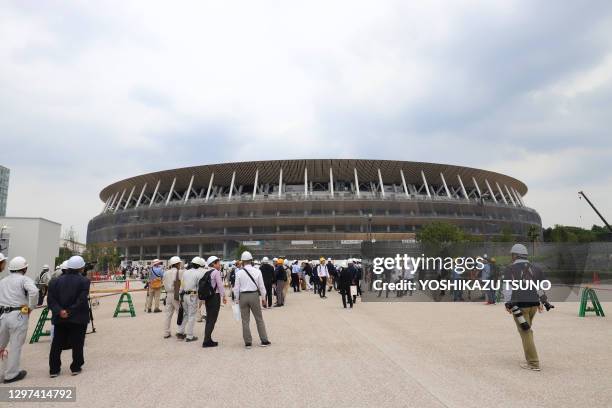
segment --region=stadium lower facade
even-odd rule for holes
[[[310,159],[306,160],[278,160],[214,164],[156,172],[129,178],[110,185],[101,191],[100,197],[104,204],[101,213],[89,222],[86,242],[117,247],[125,260],[147,260],[178,255],[185,257],[216,254],[228,260],[240,244],[248,247],[256,256],[273,255],[313,259],[321,255],[340,259],[350,256],[358,256],[362,241],[413,241],[418,231],[426,224],[437,221],[455,224],[467,233],[488,238],[510,233],[517,239],[525,239],[531,226],[541,227],[541,219],[536,211],[525,206],[523,199],[528,190],[525,184],[509,176],[484,170],[450,165],[403,161],[336,159]]]

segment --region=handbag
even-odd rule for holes
[[[233,304],[232,307],[233,317],[235,321],[240,322],[241,320],[241,315],[240,308],[239,304]]]
[[[162,281],[161,278],[155,278],[149,283],[149,287],[152,289],[156,290],[157,289],[161,289],[162,285]]]
[[[355,285],[351,285],[350,288],[350,292],[351,296],[357,296],[357,286]]]

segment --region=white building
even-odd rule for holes
[[[53,270],[55,259],[59,253],[58,243],[60,239],[61,229],[61,224],[41,218],[13,217],[0,217],[0,229],[2,232],[0,239],[1,252],[10,259],[16,256],[21,256],[25,257],[29,265],[27,275],[33,278],[37,277],[45,264],[49,265]],[[7,267],[0,277],[6,276],[8,272],[8,263]]]

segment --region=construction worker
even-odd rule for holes
[[[0,280],[0,356],[3,360],[7,356],[3,378],[5,383],[11,383],[23,379],[27,374],[27,370],[20,370],[20,359],[22,347],[26,338],[30,311],[37,305],[39,291],[33,280],[25,275],[28,267],[27,261],[23,257],[17,256],[9,262],[9,275]],[[0,273],[4,269],[6,261],[5,256],[0,253]],[[11,347],[10,354],[6,348],[10,342]]]
[[[171,338],[171,322],[175,311],[178,312],[180,306],[179,302],[180,296],[180,283],[183,275],[182,260],[177,256],[172,256],[169,261],[168,264],[170,268],[164,272],[163,281],[163,285],[167,294],[166,306],[165,309],[164,338]],[[186,336],[184,333],[185,329],[186,319],[184,319],[181,325],[177,327],[176,337],[180,340],[184,340]]]
[[[193,335],[194,327],[196,319],[196,315],[198,310],[198,285],[200,280],[204,275],[206,271],[204,267],[206,264],[204,260],[198,256],[193,258],[188,267],[183,273],[181,281],[181,290],[180,294],[184,311],[185,333],[185,341],[190,342],[198,340],[198,337]]]
[[[36,284],[39,290],[38,306],[41,306],[43,303],[48,290],[48,285],[50,278],[49,266],[45,264],[42,270],[37,279]]]
[[[327,266],[329,274],[329,279],[328,284],[329,286],[327,290],[330,292],[335,287],[337,291],[337,285],[336,281],[337,277],[337,271],[335,266],[332,261],[332,258],[328,258],[327,261]]]
[[[538,356],[533,337],[533,322],[536,312],[542,312],[544,306],[547,311],[555,307],[548,303],[546,293],[542,290],[513,290],[509,285],[503,287],[503,293],[505,305],[507,312],[514,315],[514,319],[521,338],[526,362],[520,363],[521,368],[536,371],[541,370]],[[515,244],[511,249],[512,262],[504,271],[504,280],[519,281],[528,281],[539,282],[544,280],[545,278],[541,269],[530,263],[527,258],[528,254],[526,246],[521,244]],[[524,320],[522,322],[521,315]]]
[[[161,295],[162,283],[164,272],[161,260],[155,259],[152,263],[147,284],[147,292],[146,309],[148,313],[151,313],[151,309],[154,301],[154,313],[158,313],[161,312],[160,305],[160,299]]]
[[[353,262],[349,259],[348,264],[347,261],[343,261],[338,275],[338,286],[342,299],[343,307],[347,309],[347,300],[352,310],[354,304],[350,289],[354,281],[353,278],[355,273],[354,268]]]
[[[208,273],[210,273],[209,282],[210,280],[211,288],[216,293],[210,298],[205,300],[206,314],[207,318],[206,319],[204,341],[202,347],[206,348],[218,346],[218,342],[212,340],[212,336],[220,310],[221,303],[222,301],[224,305],[227,304],[227,300],[221,276],[221,262],[219,258],[215,256],[210,256],[206,262],[209,268]]]
[[[315,268],[316,274],[319,280],[319,296],[322,298],[326,298],[326,287],[327,281],[329,277],[329,273],[328,268],[325,262],[325,258],[321,256],[319,265]]]
[[[284,306],[284,290],[287,280],[287,276],[284,267],[284,262],[282,258],[277,259],[277,264],[275,270],[275,277],[276,283],[275,287],[276,291],[276,302],[275,307],[279,307]]]
[[[81,256],[72,256],[67,262],[67,271],[50,283],[48,302],[49,308],[52,312],[52,322],[54,326],[54,332],[49,357],[50,375],[53,379],[59,375],[61,367],[61,353],[67,344],[72,350],[72,363],[70,367],[72,375],[78,375],[84,362],[83,351],[87,326],[90,320],[88,297],[89,296],[90,282],[83,274],[85,262]]]
[[[271,265],[268,257],[263,257],[262,262],[260,269],[263,278],[267,296],[266,297],[267,303],[264,308],[272,307],[272,298],[273,296],[272,291],[272,287],[275,280],[275,274],[274,267]]]
[[[299,265],[297,260],[295,260],[291,266],[291,287],[293,288],[294,292],[300,292],[300,282],[299,275],[301,271],[301,267]]]
[[[266,291],[261,272],[252,266],[252,254],[248,251],[244,251],[241,255],[241,259],[243,267],[236,272],[236,279],[234,289],[234,294],[236,301],[240,306],[244,344],[247,349],[252,348],[252,340],[250,328],[250,314],[252,312],[256,322],[257,328],[261,343],[260,347],[266,347],[272,345],[267,336],[265,324],[263,319],[261,306],[265,304]]]

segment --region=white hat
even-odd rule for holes
[[[1,254],[0,252],[0,262],[5,261],[7,259],[2,252]]]
[[[62,270],[64,270],[68,269],[68,261],[64,261],[60,266],[61,271]]]
[[[209,266],[219,260],[219,258],[215,256],[211,256],[206,260],[206,264]]]
[[[354,259],[352,258],[350,258],[347,260],[347,264],[354,264]]]
[[[253,259],[252,254],[248,251],[244,251],[241,256],[241,260],[244,261],[251,261]]]
[[[176,256],[172,256],[169,261],[169,265],[172,266],[178,264],[182,262],[180,258],[181,257]]]
[[[526,256],[528,255],[528,251],[525,245],[521,244],[517,244],[513,245],[510,252],[512,253],[510,254],[515,254],[519,255]]]
[[[154,259],[152,262],[153,267],[154,266],[162,263],[162,261],[158,259]]]
[[[17,256],[12,259],[9,264],[9,270],[12,271],[19,271],[24,269],[28,267],[27,261],[23,257],[19,256]]]
[[[267,257],[263,257],[261,262],[264,263],[269,263],[269,258]]]
[[[326,261],[332,261],[332,258],[330,257],[326,259],[328,260]]]
[[[75,255],[70,258],[67,262],[67,268],[70,269],[77,270],[85,267],[85,262],[83,258],[81,256]]]
[[[192,259],[191,263],[201,266],[205,266],[206,262],[205,264],[205,260],[198,256],[197,256]]]
[[[45,264],[44,266],[43,264],[43,269],[49,269],[49,265]]]

